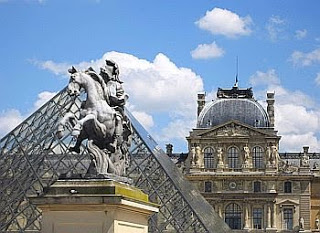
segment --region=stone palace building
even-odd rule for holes
[[[278,153],[280,138],[275,128],[274,99],[274,93],[267,93],[267,111],[254,99],[252,89],[239,89],[236,83],[232,89],[218,89],[216,99],[206,103],[205,94],[198,94],[198,114],[197,125],[187,137],[189,152],[183,166],[183,170],[187,179],[196,185],[205,198],[232,229],[237,232],[319,232],[320,204],[320,175],[319,171],[320,157],[318,153],[310,153],[308,146],[302,145],[300,153]],[[167,149],[169,156],[172,150],[170,143]]]

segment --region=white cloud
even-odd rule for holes
[[[56,93],[52,92],[45,91],[38,94],[38,98],[35,102],[32,109],[26,114],[22,114],[19,110],[14,109],[10,109],[1,113],[0,114],[0,138],[11,131],[12,130],[16,127],[25,119],[31,114],[39,108],[46,102],[50,100]]]
[[[295,134],[303,134],[312,133],[315,129],[319,129],[319,117],[318,113],[313,110],[308,110],[306,106],[296,104],[288,103],[289,104],[283,103],[277,103],[278,108],[276,109],[276,113],[278,121],[277,128],[281,133],[286,135]]]
[[[196,124],[196,119],[189,119],[189,122],[187,119],[183,119],[179,118],[180,119],[175,119],[170,122],[162,131],[159,137],[158,138],[164,141],[169,143],[171,139],[179,139],[183,138],[185,141],[186,136],[188,136],[188,134],[191,128],[190,129],[190,125],[193,126],[197,125]]]
[[[52,61],[44,61],[44,62],[32,59],[31,58],[30,63],[31,63],[39,67],[39,68],[52,71],[55,75],[62,75],[67,76],[68,74],[68,68],[70,68],[69,64],[63,63],[61,63],[57,64]]]
[[[187,134],[190,129],[195,126],[197,93],[203,91],[203,83],[201,77],[194,73],[191,69],[183,67],[177,67],[166,55],[159,53],[152,62],[144,59],[140,59],[132,55],[113,51],[106,53],[99,59],[88,62],[84,61],[73,65],[77,68],[84,70],[90,66],[97,70],[97,72],[107,58],[113,60],[119,65],[120,73],[120,79],[125,82],[123,85],[125,90],[129,95],[129,108],[145,127],[149,129],[153,133],[155,138],[160,139],[160,143],[169,138],[175,138],[177,134],[181,130],[180,125],[175,122],[185,122],[183,130],[184,134],[178,134],[183,143]],[[71,64],[61,63],[56,63],[52,61],[38,61],[33,63],[44,69],[49,70],[58,75],[64,75]],[[161,120],[166,121],[163,126],[157,128],[159,124],[155,125],[153,119],[157,114],[161,114]],[[166,135],[166,138],[159,136]],[[167,134],[168,130],[172,132]]]
[[[220,57],[224,55],[225,51],[216,44],[216,42],[214,42],[210,44],[201,44],[197,46],[197,48],[192,51],[191,50],[191,54],[192,58],[197,59],[204,59],[215,58]]]
[[[215,8],[210,11],[207,11],[205,16],[199,19],[196,23],[201,29],[206,30],[210,32],[215,35],[222,35],[231,38],[235,38],[239,36],[246,36],[251,34],[251,30],[250,27],[252,23],[252,19],[248,16],[244,17],[241,17],[235,13],[225,9]]]
[[[297,152],[302,150],[302,146],[306,145],[310,146],[310,151],[316,151],[320,149],[320,142],[317,133],[320,129],[320,112],[316,110],[318,106],[312,98],[300,91],[290,91],[281,86],[280,81],[274,69],[271,69],[266,72],[258,71],[250,77],[253,85],[254,83],[256,87],[262,87],[264,95],[266,94],[266,90],[275,91],[275,128],[279,131],[278,135],[282,137],[280,141],[280,150],[288,152]],[[261,99],[265,99],[266,96],[260,96]],[[265,82],[266,80],[270,80],[269,82]]]
[[[144,112],[135,111],[131,111],[131,112],[138,121],[142,124],[144,128],[148,130],[149,129],[153,126],[154,126],[153,117],[150,115]]]
[[[302,134],[293,134],[287,135],[284,137],[282,137],[281,142],[282,145],[285,145],[285,150],[281,150],[284,152],[299,152],[303,151],[303,146],[309,146],[310,148],[310,152],[315,152],[319,151],[320,147],[319,148],[320,142],[316,136],[313,133],[309,132],[310,133]]]
[[[298,51],[294,51],[289,59],[294,65],[305,66],[309,66],[314,64],[315,63],[320,63],[320,48],[319,48],[307,53],[306,53]]]
[[[272,16],[269,18],[269,22],[273,24],[282,25],[280,24],[285,24],[286,21],[285,20],[280,18],[280,16]]]
[[[299,40],[300,40],[306,37],[307,35],[307,30],[305,29],[301,30],[296,30],[295,33],[295,38]]]
[[[23,0],[25,3],[30,4],[44,4],[48,1],[46,0]],[[13,0],[7,0],[10,1],[15,1]]]
[[[68,69],[71,68],[72,64],[66,63],[57,63],[53,61],[50,60],[46,61],[41,61],[33,59],[30,59],[29,62],[34,65],[35,65],[40,68],[46,70],[48,70],[54,73],[55,75],[65,77],[69,77]],[[84,70],[91,66],[96,69],[99,68],[98,65],[98,63],[102,65],[103,65],[103,61],[97,60],[96,61],[92,60],[89,62],[81,62],[77,64],[77,69],[82,70]]]
[[[320,85],[320,72],[318,72],[316,77],[315,80],[316,83],[319,87]]]
[[[261,87],[265,89],[255,92],[259,98],[265,98],[266,91],[276,91],[277,102],[283,104],[289,104],[287,103],[294,104],[303,105],[309,108],[315,107],[315,102],[307,95],[298,90],[294,91],[290,91],[281,86],[280,80],[275,70],[271,69],[266,72],[258,71],[250,77],[249,82],[254,87]]]
[[[135,109],[139,112],[138,105],[148,112],[165,112],[170,111],[182,115],[184,114],[184,110],[189,110],[195,108],[196,97],[196,93],[203,90],[203,85],[201,77],[197,75],[190,69],[182,67],[178,67],[163,54],[158,54],[152,62],[142,59],[140,59],[132,55],[118,52],[107,52],[102,58],[89,62],[83,62],[73,65],[77,68],[87,68],[91,66],[97,70],[104,64],[105,59],[112,59],[119,65],[120,71],[120,79],[124,81],[124,88],[130,97],[130,102],[135,104]],[[46,66],[45,68],[55,73],[57,73],[56,67],[63,67],[58,63],[51,63],[51,66]],[[62,64],[67,68],[71,66],[71,64]],[[42,62],[41,64],[46,64],[46,62]]]
[[[4,112],[0,113],[0,138],[12,130],[21,123],[24,118],[19,111],[14,109],[11,109]]]
[[[249,81],[252,86],[267,85],[276,85],[280,84],[280,81],[274,69],[270,69],[272,70],[268,70],[266,73],[261,71],[257,71],[255,74],[250,77]]]
[[[36,110],[38,109],[44,104],[56,95],[58,93],[54,92],[53,92],[46,91],[42,92],[38,94],[38,98],[34,104],[34,109]]]
[[[32,4],[31,3],[45,4],[47,1],[48,0],[23,0],[24,2]],[[0,0],[0,4],[3,3],[14,2],[14,0]]]
[[[278,16],[274,16],[270,17],[266,25],[266,28],[271,41],[277,41],[277,40],[286,38],[285,32],[286,20],[283,19]]]

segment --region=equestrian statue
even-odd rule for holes
[[[56,134],[58,138],[62,138],[67,124],[71,124],[72,130],[71,134],[76,140],[75,146],[69,148],[70,152],[80,153],[81,144],[87,138],[87,148],[91,158],[91,162],[86,176],[107,177],[111,175],[124,176],[129,162],[128,159],[132,130],[130,122],[124,113],[124,109],[128,96],[123,90],[122,83],[119,79],[119,69],[117,64],[111,60],[105,60],[106,64],[100,68],[100,73],[98,73],[91,67],[84,71],[79,71],[73,67],[67,71],[70,73],[70,80],[67,89],[69,96],[79,96],[83,90],[86,94],[86,99],[82,102],[80,110],[80,117],[77,118],[75,114],[71,112],[67,112],[59,123]]]

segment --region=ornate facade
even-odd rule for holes
[[[226,90],[218,88],[217,97],[214,101],[206,103],[204,94],[198,94],[198,116],[197,127],[191,131],[187,138],[189,149],[189,155],[185,163],[185,176],[196,185],[205,198],[232,229],[246,232],[255,231],[279,232],[286,231],[292,232],[301,231],[319,231],[320,205],[319,154],[312,154],[308,152],[308,147],[303,147],[303,153],[288,153],[284,154],[278,153],[280,137],[274,127],[274,93],[267,93],[267,111],[255,100],[251,89],[239,89],[236,84],[232,89]]]

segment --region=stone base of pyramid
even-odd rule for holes
[[[148,219],[150,215],[158,211],[158,206],[150,202],[147,195],[135,187],[110,180],[100,180],[59,180],[46,191],[44,195],[37,197],[34,196],[30,197],[31,202],[37,206],[42,212],[42,233],[85,233],[89,232],[100,233],[132,233],[148,233]]]

